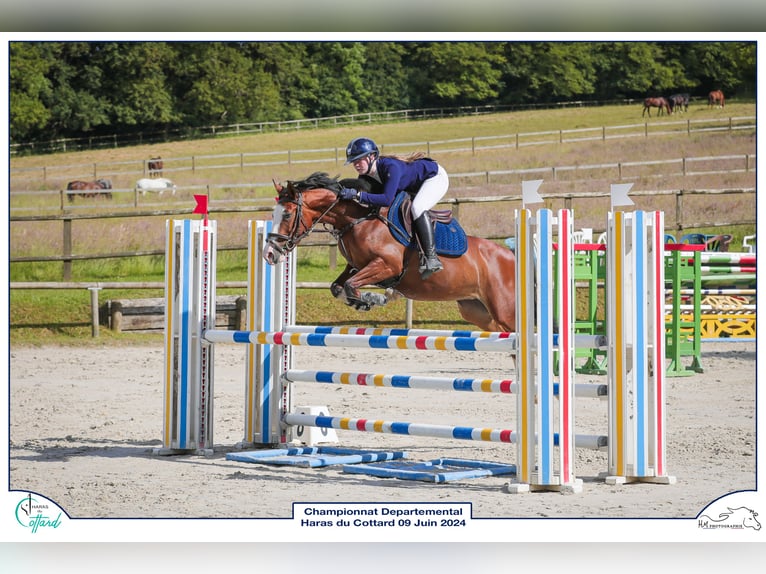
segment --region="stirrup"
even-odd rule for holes
[[[421,263],[419,267],[419,271],[422,279],[424,280],[428,278],[433,274],[443,270],[443,265],[439,259],[435,254],[430,257],[424,257],[421,261]]]

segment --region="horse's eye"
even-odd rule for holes
[[[283,214],[282,219],[285,221],[289,221],[291,218],[293,213],[285,211]]]

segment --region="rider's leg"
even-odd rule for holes
[[[439,166],[438,174],[425,181],[414,198],[411,207],[415,230],[422,253],[421,263],[419,270],[423,279],[427,279],[432,274],[442,270],[443,266],[435,252],[433,228],[428,212],[445,195],[449,185],[449,178],[443,167]]]
[[[442,270],[443,266],[437,255],[435,249],[433,228],[429,214],[426,210],[419,218],[414,221],[415,230],[422,253],[421,263],[419,267],[421,278],[425,280],[432,274]]]

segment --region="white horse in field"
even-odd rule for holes
[[[135,188],[137,192],[140,192],[143,196],[147,191],[161,194],[168,190],[175,194],[176,190],[176,186],[170,179],[164,178],[144,178],[137,180]]]

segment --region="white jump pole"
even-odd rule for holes
[[[284,444],[290,440],[281,422],[284,415],[292,410],[290,386],[283,382],[282,375],[292,368],[292,347],[288,345],[264,344],[248,344],[245,401],[245,444],[271,445]],[[272,221],[251,220],[248,227],[248,311],[247,330],[252,331],[281,331],[294,323],[295,311],[295,251],[290,252],[283,261],[275,265],[268,265],[263,256],[267,238],[272,228]]]
[[[574,462],[574,316],[573,303],[574,285],[572,232],[573,228],[571,210],[559,210],[556,218],[550,209],[540,209],[533,215],[531,210],[524,208],[516,213],[516,259],[517,271],[516,288],[518,340],[516,362],[518,387],[517,404],[518,449],[517,482],[505,485],[509,492],[522,492],[530,490],[558,490],[568,492],[581,492],[583,482],[575,477]],[[522,183],[524,204],[543,202],[536,191],[542,181]],[[558,401],[554,394],[554,330],[558,331],[559,370]],[[558,282],[558,317],[554,317],[553,304],[554,282]],[[553,239],[554,225],[558,242],[558,267],[553,264],[554,243]],[[554,450],[554,434],[559,436],[558,450]]]
[[[166,225],[165,312],[164,422],[163,447],[155,450],[156,455],[188,451],[206,452],[213,448],[213,363],[214,346],[204,340],[203,335],[206,329],[214,327],[215,320],[216,221],[169,220]]]
[[[627,197],[629,185],[612,185],[612,207],[607,220],[607,297],[609,438],[607,483],[614,484],[637,481],[673,484],[676,478],[667,475],[665,460],[665,331],[664,308],[664,212],[616,211],[615,205],[633,205]]]

